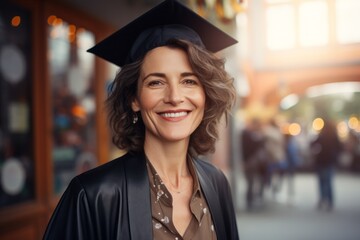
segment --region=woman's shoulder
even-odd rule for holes
[[[139,156],[132,154],[127,153],[122,156],[112,160],[99,166],[94,168],[79,175],[72,179],[71,184],[77,184],[81,186],[81,188],[87,189],[94,188],[98,188],[111,185],[120,185],[125,183],[126,179],[125,169],[128,162],[133,160]]]
[[[109,172],[116,171],[120,168],[123,168],[123,166],[126,160],[130,157],[129,154],[124,154],[124,155],[109,161],[98,166],[85,172],[78,175],[77,177],[82,178],[87,177],[100,176]]]
[[[194,159],[194,163],[196,167],[200,183],[204,188],[205,185],[210,186],[212,186],[210,188],[214,190],[217,194],[223,197],[226,197],[231,195],[230,191],[230,187],[228,179],[225,175],[221,169],[215,166],[211,163],[205,160],[198,159]]]
[[[195,158],[194,161],[194,163],[199,173],[203,174],[210,178],[215,179],[224,179],[225,177],[225,176],[221,169],[217,167],[210,162],[206,160],[199,158]]]
[[[212,172],[212,171],[216,172],[220,170],[214,165],[207,160],[199,157],[195,157],[197,158],[193,158],[193,160],[196,166],[198,166],[204,169]]]

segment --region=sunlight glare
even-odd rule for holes
[[[292,6],[288,4],[284,4],[280,5],[274,6],[268,8],[266,13],[267,21],[267,42],[269,49],[274,50],[289,49],[295,47],[295,25],[294,10]]]
[[[327,11],[328,12],[326,1],[321,0],[313,1],[302,2],[299,8],[300,22],[299,21],[300,29],[300,44],[303,46],[319,46],[327,44],[328,40],[329,23]]]

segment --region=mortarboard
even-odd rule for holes
[[[87,51],[100,57],[121,67],[138,59],[146,54],[150,50],[157,47],[166,45],[166,42],[171,39],[178,39],[187,40],[205,48],[214,53],[238,42],[236,40],[182,4],[174,0],[166,0],[148,11],[125,26],[100,42]]]

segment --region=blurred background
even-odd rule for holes
[[[202,157],[212,162],[225,172],[231,184],[241,239],[312,240],[360,240],[360,28],[356,27],[360,21],[360,0],[183,0],[184,4],[229,34],[238,39],[240,43],[216,54],[227,59],[226,68],[234,78],[238,94],[238,99],[229,124],[221,124],[216,153]],[[0,239],[40,239],[49,218],[61,195],[72,177],[123,154],[112,145],[103,104],[110,84],[119,69],[86,52],[88,48],[162,1],[158,0],[0,0]]]

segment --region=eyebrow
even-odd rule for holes
[[[153,72],[155,73],[151,73],[145,76],[142,80],[143,81],[144,81],[148,78],[152,76],[165,78],[166,76],[166,74],[157,72]],[[191,72],[183,72],[185,73],[181,73],[180,76],[183,77],[193,76],[197,77],[197,75],[195,73]]]
[[[159,77],[163,77],[167,76],[163,73],[159,73],[155,72],[156,73],[151,73],[145,76],[142,80],[143,82],[148,78],[152,76]]]

